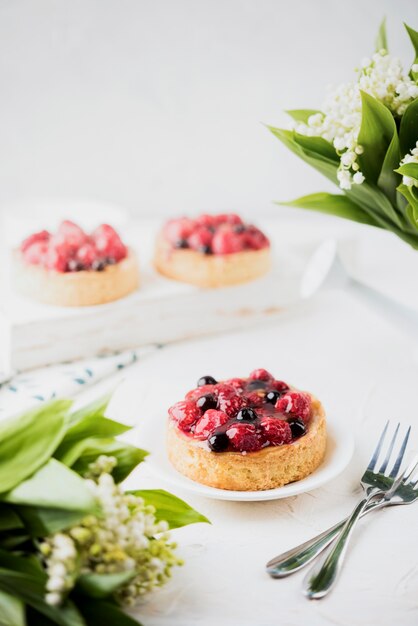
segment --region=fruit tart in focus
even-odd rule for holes
[[[203,484],[222,489],[245,491],[273,489],[308,476],[320,465],[324,457],[326,446],[326,422],[324,409],[319,401],[311,394],[297,389],[274,377],[264,369],[256,369],[246,378],[234,378],[219,382],[209,375],[200,378],[195,389],[187,393],[184,399],[169,408],[167,444],[169,460],[178,471],[189,478]]]

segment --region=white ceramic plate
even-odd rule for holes
[[[166,416],[160,417],[155,415],[141,425],[137,443],[151,453],[147,460],[147,465],[155,475],[177,487],[202,496],[215,499],[235,501],[263,501],[284,498],[313,490],[325,484],[340,474],[347,466],[352,456],[354,448],[354,441],[351,431],[345,426],[339,422],[328,422],[328,435],[326,455],[324,461],[318,469],[305,479],[275,489],[259,491],[244,491],[224,490],[203,485],[187,478],[175,470],[169,462],[165,446],[166,434]]]

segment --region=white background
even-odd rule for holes
[[[97,199],[126,206],[136,213],[165,215],[206,210],[237,210],[252,216],[259,212],[277,214],[273,201],[327,188],[327,182],[292,155],[263,127],[262,122],[280,125],[287,121],[281,111],[286,108],[307,108],[320,106],[327,85],[352,78],[352,68],[373,50],[374,37],[383,14],[387,16],[391,48],[409,64],[413,53],[402,27],[403,19],[418,28],[416,0],[300,0],[296,3],[273,0],[0,0],[0,205],[23,198],[46,197]]]

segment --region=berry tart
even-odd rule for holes
[[[199,379],[197,388],[187,393],[184,400],[175,404],[169,409],[168,432],[168,455],[171,462],[178,471],[189,478],[203,484],[222,489],[245,491],[273,489],[303,478],[312,473],[321,463],[324,457],[326,445],[326,426],[325,413],[320,402],[310,393],[300,391],[275,378],[264,369],[257,369],[247,378],[236,378],[219,382],[209,375]]]
[[[157,239],[154,264],[158,272],[170,278],[202,287],[219,287],[247,282],[264,275],[269,269],[271,264],[270,245],[268,238],[255,226],[244,222],[237,214],[223,214],[221,215],[202,215],[195,219],[185,217],[168,221],[164,226]]]
[[[134,253],[125,246],[118,234],[112,227],[106,224],[99,225],[91,234],[85,233],[78,225],[70,221],[63,221],[54,234],[44,230],[30,235],[13,254],[14,282],[18,291],[25,295],[45,303],[62,306],[83,306],[100,304],[118,299],[136,290],[139,282],[138,266]]]

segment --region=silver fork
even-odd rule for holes
[[[275,557],[268,562],[266,566],[266,570],[269,575],[274,578],[280,578],[285,577],[298,571],[307,565],[331,543],[339,532],[343,527],[347,520],[347,518],[311,539]],[[400,466],[395,464],[389,476],[381,473],[382,467],[380,468],[379,472],[370,474],[369,467],[373,460],[377,461],[381,446],[389,426],[389,422],[387,422],[375,451],[363,478],[367,479],[372,481],[372,485],[384,491],[392,487],[397,472]],[[369,502],[362,512],[360,517],[385,506],[390,506],[405,503],[400,500],[392,500],[390,501],[382,500]],[[403,457],[410,431],[409,427],[403,442],[404,446],[401,457]],[[399,431],[399,423],[395,430],[395,439]]]
[[[347,550],[348,543],[353,533],[356,524],[370,502],[378,498],[382,500],[391,498],[405,477],[405,472],[399,477],[399,472],[409,438],[410,430],[409,426],[395,456],[394,451],[400,427],[398,422],[389,445],[385,442],[389,424],[388,421],[380,437],[379,441],[365,472],[360,481],[365,493],[365,495],[348,518],[333,545],[326,555],[312,569],[305,578],[303,590],[308,599],[318,599],[326,596],[333,587],[341,570]],[[385,478],[390,478],[394,483],[382,489],[381,485]],[[383,454],[384,460],[377,471],[378,460]]]

